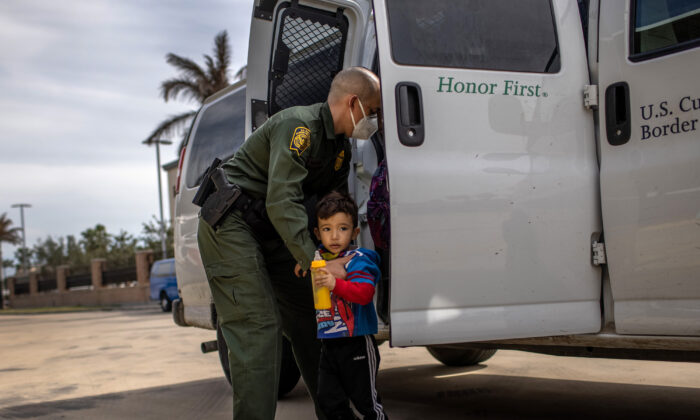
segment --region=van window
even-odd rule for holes
[[[269,96],[269,111],[270,115],[288,107],[300,105],[308,105],[325,101],[327,97],[333,77],[342,69],[345,47],[347,39],[347,18],[339,12],[329,12],[297,5],[291,5],[287,8],[283,8],[279,18],[279,26],[276,43],[272,58],[271,81]]]
[[[245,87],[218,100],[203,110],[193,139],[190,139],[188,146],[190,148],[186,179],[187,188],[192,188],[199,185],[204,174],[213,160],[217,157],[225,161],[235,153],[244,141],[245,131]]]
[[[633,26],[630,38],[632,54],[630,58],[634,62],[663,55],[700,45],[700,0],[633,0],[631,9]]]
[[[422,66],[466,68],[524,72],[555,73],[561,69],[554,21],[550,0],[520,0],[516,2],[511,0],[387,0],[387,7],[393,60],[399,64]]]

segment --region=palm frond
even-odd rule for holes
[[[214,54],[216,58],[216,66],[219,75],[218,80],[228,85],[228,68],[231,57],[231,50],[229,46],[227,32],[224,30],[215,36],[215,43]]]
[[[160,91],[161,95],[166,102],[172,99],[179,99],[194,100],[201,103],[209,96],[229,85],[228,71],[231,54],[226,30],[215,36],[214,51],[213,56],[204,55],[205,68],[201,67],[192,60],[172,53],[166,55],[167,63],[178,69],[180,73],[177,77],[162,81]],[[185,113],[171,117],[161,123],[149,136],[147,140],[151,141],[164,136],[171,136],[177,130],[186,135],[186,131],[183,127],[196,111],[190,111]]]
[[[190,59],[182,57],[172,53],[166,54],[166,59],[167,63],[177,68],[182,72],[184,76],[191,78],[200,83],[207,80],[207,76],[203,69],[200,66]]]
[[[207,68],[208,78],[208,82],[209,82],[207,87],[208,91],[212,91],[216,82],[218,75],[218,71],[211,56],[205,54],[203,57]]]
[[[183,131],[184,128],[189,120],[196,114],[196,111],[188,111],[184,113],[172,116],[161,123],[149,136],[145,141],[154,141],[154,140],[173,135],[177,131]]]
[[[161,95],[166,102],[171,99],[175,99],[179,96],[186,100],[194,100],[200,103],[206,98],[206,91],[200,86],[188,79],[182,78],[175,78],[173,79],[169,79],[161,83]]]
[[[13,244],[18,244],[21,240],[20,231],[21,233],[21,228],[17,227],[11,229],[12,221],[6,217],[6,213],[3,213],[0,217],[0,243],[5,242]]]

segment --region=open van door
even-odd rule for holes
[[[268,117],[285,108],[298,105],[308,105],[326,100],[332,79],[341,69],[358,63],[363,52],[363,36],[369,21],[370,5],[368,0],[307,1],[291,0],[257,0],[254,7],[250,33],[247,72],[246,136],[259,127]]]
[[[599,70],[602,209],[616,329],[620,334],[700,335],[700,153],[700,28],[700,0],[631,0],[600,2],[598,66]]]
[[[576,1],[444,0],[374,0],[374,8],[382,85],[385,138],[391,196],[391,339],[393,345],[419,345],[597,332],[601,327],[601,270],[591,262],[591,242],[600,234],[598,177],[592,113],[584,108],[582,90],[589,82],[582,28]]]

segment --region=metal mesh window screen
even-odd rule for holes
[[[341,14],[330,16],[321,12],[292,8],[284,11],[281,22],[281,28],[273,59],[273,66],[271,74],[270,102],[270,115],[291,106],[306,105],[325,101],[333,78],[342,68],[347,31],[347,22]]]

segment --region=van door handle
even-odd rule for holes
[[[406,146],[413,147],[419,146],[423,144],[425,131],[424,127],[422,107],[422,98],[420,86],[415,83],[409,82],[401,82],[396,85],[395,92],[396,99],[397,119],[398,136],[401,143]]]
[[[629,87],[626,82],[618,82],[608,86],[606,89],[605,99],[606,113],[605,117],[606,121],[606,133],[609,144],[614,146],[623,145],[629,141],[631,133]]]

